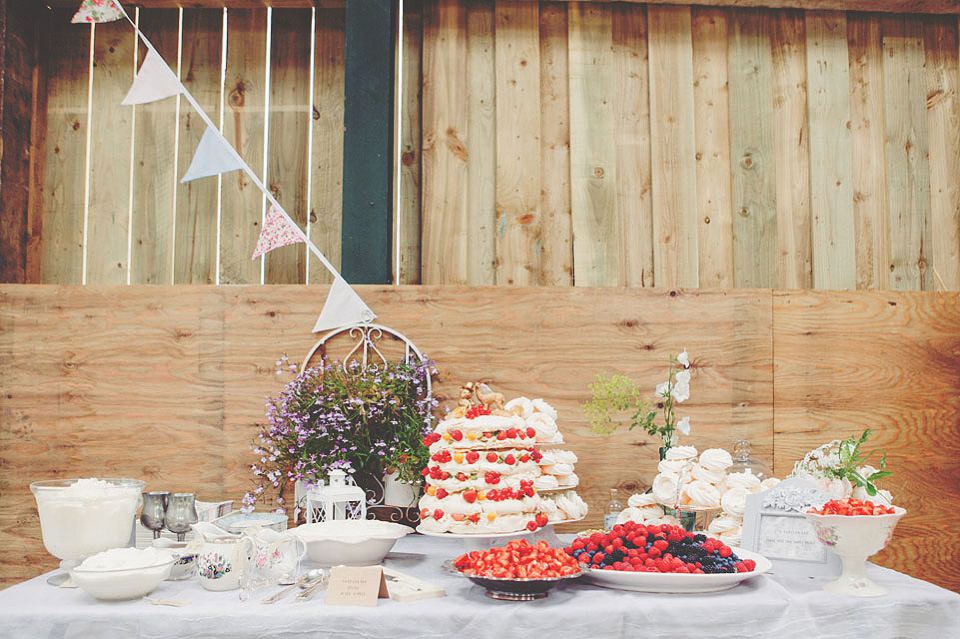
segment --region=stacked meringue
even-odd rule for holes
[[[669,509],[677,505],[692,510],[720,510],[721,514],[709,523],[707,531],[729,545],[740,545],[746,495],[769,489],[779,483],[778,479],[772,478],[762,481],[748,470],[740,473],[726,473],[734,463],[730,453],[721,448],[707,449],[698,455],[696,448],[688,445],[670,448],[658,466],[658,474],[654,479],[650,493],[633,495],[628,502],[628,508],[620,513],[618,523],[629,521],[647,524],[673,523],[678,526],[677,518],[665,514],[664,505]]]

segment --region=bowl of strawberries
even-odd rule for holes
[[[513,540],[502,546],[483,551],[468,552],[444,563],[444,568],[450,573],[465,577],[485,589],[485,595],[493,599],[513,601],[528,601],[548,597],[548,591],[562,581],[579,577],[582,573],[578,562],[566,553],[563,549],[550,547],[548,543],[542,540],[532,544],[525,540]]]
[[[843,570],[839,579],[825,585],[823,589],[861,597],[880,596],[886,594],[887,590],[866,577],[865,566],[867,558],[883,549],[889,543],[896,525],[906,512],[903,508],[872,503],[868,500],[846,498],[828,501],[820,508],[811,508],[803,513],[813,526],[820,541],[842,559]]]

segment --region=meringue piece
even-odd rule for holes
[[[579,476],[575,473],[571,473],[567,475],[555,475],[556,478],[560,486],[571,488],[575,487],[579,485]]]
[[[770,477],[763,480],[760,484],[762,490],[768,490],[774,487],[779,484],[781,480],[775,477]]]
[[[658,467],[658,471],[661,473],[671,473],[680,474],[688,465],[690,460],[674,460],[666,459],[659,462]]]
[[[680,479],[679,475],[671,473],[662,473],[655,477],[652,488],[652,493],[659,503],[671,505],[676,503],[678,498],[678,490]]]
[[[534,407],[532,401],[525,397],[517,397],[507,402],[504,406],[505,410],[516,413],[513,409],[519,406],[519,416],[524,419],[528,418],[534,411]]]
[[[685,461],[695,459],[697,456],[697,449],[692,446],[675,446],[677,447],[672,447],[666,451],[665,458],[667,460],[683,460]]]
[[[726,471],[733,463],[732,456],[726,450],[719,448],[704,450],[700,455],[699,462],[701,466],[709,470],[719,470]]]
[[[552,406],[542,399],[539,398],[532,401],[533,411],[543,413],[555,420],[558,418],[558,413]]]
[[[716,485],[723,483],[726,476],[725,470],[711,470],[700,465],[696,465],[691,470],[692,478]]]
[[[565,519],[580,519],[586,516],[588,509],[587,505],[574,490],[558,494],[554,499],[559,510],[563,511],[566,516]]]
[[[555,420],[545,413],[537,413],[531,415],[526,421],[526,425],[534,428],[537,434],[536,441],[543,443],[563,443],[563,437],[559,432]]]
[[[725,514],[742,519],[744,513],[746,497],[748,493],[748,489],[740,487],[734,487],[723,494],[720,504]]]
[[[656,506],[659,502],[652,493],[639,493],[631,496],[628,500],[628,507],[641,508],[649,506]]]
[[[541,466],[553,464],[575,464],[579,461],[577,455],[571,451],[560,449],[550,449],[541,451],[542,457],[540,461]]]
[[[546,474],[561,476],[568,475],[574,472],[574,468],[573,464],[552,464],[550,465],[541,465],[541,471]]]
[[[726,487],[728,490],[734,488],[743,488],[748,490],[761,485],[761,480],[748,469],[746,471],[737,473],[731,473],[726,476]]]
[[[551,475],[542,475],[533,479],[534,483],[534,487],[538,490],[550,490],[557,489],[560,485],[559,479]]]
[[[722,534],[739,530],[743,524],[739,518],[726,515],[712,519],[708,527],[707,532],[713,534]]]
[[[692,507],[716,508],[720,506],[721,495],[717,487],[710,483],[700,480],[694,480],[685,486],[684,491],[684,495],[688,498],[688,502]]]

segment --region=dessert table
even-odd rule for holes
[[[343,636],[357,638],[505,638],[527,636],[566,638],[648,637],[652,638],[707,637],[711,639],[764,637],[791,638],[839,638],[960,637],[960,595],[885,568],[868,565],[868,575],[891,591],[887,597],[857,599],[821,591],[824,578],[799,578],[766,574],[746,581],[731,590],[708,594],[653,594],[604,589],[576,580],[559,584],[546,599],[527,602],[495,601],[466,579],[443,572],[440,563],[463,552],[464,541],[412,535],[399,541],[385,561],[388,566],[445,588],[448,596],[404,603],[383,599],[373,608],[326,606],[321,595],[308,602],[294,603],[292,596],[270,606],[258,602],[276,589],[266,588],[241,602],[237,592],[208,592],[195,580],[165,582],[146,599],[123,602],[99,602],[78,589],[54,588],[42,576],[0,591],[0,637],[5,639],[34,638],[162,639],[203,638],[257,639]],[[188,604],[178,607],[152,604],[151,599],[180,600]]]

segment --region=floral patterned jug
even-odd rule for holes
[[[202,522],[192,526],[198,537],[202,539],[202,547],[197,561],[198,575],[201,584],[205,589],[213,591],[223,591],[237,589],[250,566],[256,551],[256,542],[249,537],[230,533],[213,524]]]

